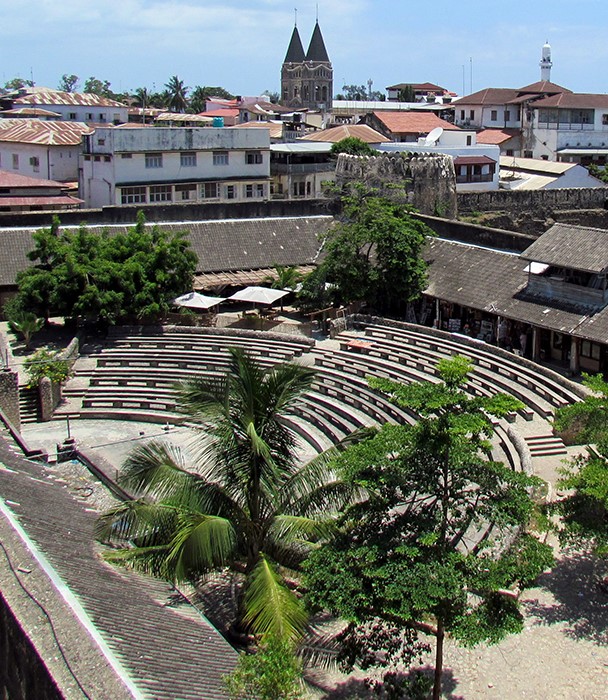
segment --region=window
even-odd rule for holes
[[[506,156],[511,157],[515,156],[514,155],[514,150],[512,149],[506,149]]]
[[[600,345],[593,343],[589,341],[583,340],[581,344],[580,353],[582,357],[590,358],[596,360],[600,360]]]
[[[76,120],[77,118],[77,117],[76,113],[72,112],[71,111],[68,115],[68,119],[71,120]]]
[[[137,204],[146,202],[146,188],[142,186],[140,187],[125,187],[121,188],[121,204]]]
[[[491,110],[491,114],[490,118],[493,122],[497,121],[497,110]]]
[[[150,186],[149,191],[149,202],[168,202],[172,201],[172,185],[158,185],[156,186]]]
[[[256,185],[256,196],[262,198],[264,197],[264,184],[260,183]]]
[[[460,112],[460,116],[461,120],[465,120],[465,110],[461,110]]]
[[[253,185],[249,184],[245,186],[245,197],[248,198],[252,198],[253,196]]]
[[[466,145],[468,146],[472,145],[472,137],[471,135],[467,135],[466,138]]]
[[[180,167],[196,167],[197,163],[197,159],[196,152],[182,152],[180,155]]]
[[[247,165],[257,164],[261,164],[263,161],[263,156],[261,152],[251,151],[245,153],[245,161]]]
[[[111,156],[109,155],[104,155],[104,162],[111,162]]]
[[[510,112],[509,110],[505,110],[504,115],[505,122],[506,122],[510,121],[511,117]]]
[[[476,119],[475,118],[475,110],[470,110],[469,117],[472,120]]]
[[[225,188],[225,195],[226,199],[235,199],[236,197],[236,186],[234,185],[227,185]]]
[[[228,151],[213,151],[213,165],[229,165],[229,155]]]
[[[12,165],[13,169],[19,169],[19,155],[17,154],[12,154]]]
[[[524,150],[524,158],[533,158],[533,151],[529,150]]]
[[[105,145],[105,138],[99,138],[98,141],[98,145],[102,146]]]
[[[39,158],[34,156],[35,157],[31,157],[29,162],[32,167],[34,172],[39,172],[40,170],[40,162]]]
[[[99,155],[94,155],[94,161],[96,162],[100,162],[101,158]]]
[[[89,121],[93,121],[93,113],[87,113],[86,116],[86,120]]]
[[[121,158],[124,159],[132,159],[132,154],[130,153],[123,153],[122,155],[121,153]]]
[[[218,183],[212,182],[207,183],[202,183],[200,189],[201,199],[211,199],[219,197],[218,188]]]
[[[163,168],[162,158],[162,154],[158,153],[145,153],[145,168]]]
[[[104,114],[99,114],[99,122],[104,123],[106,122],[106,115]]]
[[[187,201],[196,199],[196,185],[191,183],[190,184],[180,185],[175,185],[176,197],[177,199],[181,199],[183,201]]]
[[[608,114],[606,113],[605,112],[602,116],[602,125],[608,125]]]

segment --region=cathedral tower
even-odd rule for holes
[[[324,42],[320,28],[317,20],[307,52],[304,54],[303,46],[296,25],[294,28],[285,59],[283,63],[281,75],[281,100],[283,105],[295,108],[330,109],[333,97],[333,69]]]

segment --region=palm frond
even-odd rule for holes
[[[269,537],[284,544],[297,543],[305,543],[314,542],[322,539],[326,539],[331,535],[335,528],[335,520],[330,517],[326,517],[318,519],[293,515],[277,515],[274,519],[271,527],[268,532]]]
[[[227,412],[228,380],[227,376],[217,377],[200,376],[177,384],[178,408],[182,413],[199,418],[213,420]]]
[[[279,574],[265,556],[261,555],[257,564],[248,578],[244,599],[244,621],[257,635],[274,634],[277,638],[287,641],[294,641],[300,638],[305,628],[307,620],[307,615],[302,602],[287,588]]]
[[[126,567],[155,577],[174,582],[175,580],[167,566],[167,555],[170,548],[166,545],[155,545],[157,546],[128,548],[117,550],[113,550],[103,553],[103,559],[109,563]]]
[[[95,537],[103,542],[122,543],[133,541],[144,541],[155,539],[161,542],[168,542],[174,529],[177,515],[176,510],[161,503],[152,503],[141,500],[133,500],[124,502],[109,510],[99,517],[95,527]]]
[[[195,513],[179,514],[174,535],[170,544],[170,551],[166,562],[176,580],[187,580],[194,574],[203,573],[211,569],[224,566],[230,562],[235,548],[236,536],[232,523],[227,519]]]
[[[188,494],[194,485],[195,476],[186,470],[184,457],[178,447],[159,441],[155,441],[139,446],[132,451],[123,464],[119,477],[120,484],[136,493],[150,494],[157,498],[162,498],[167,495]]]

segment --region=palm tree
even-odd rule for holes
[[[188,93],[189,88],[185,86],[183,81],[176,76],[172,76],[165,85],[167,98],[167,108],[176,112],[185,112],[188,106],[187,91]]]
[[[261,367],[240,349],[233,349],[230,373],[220,379],[198,378],[180,386],[182,410],[199,426],[201,440],[197,444],[197,455],[189,469],[180,451],[159,441],[136,449],[127,459],[119,481],[140,497],[120,505],[101,517],[98,535],[109,542],[136,544],[109,556],[109,560],[130,564],[149,573],[174,581],[194,580],[207,573],[226,566],[245,574],[239,614],[241,625],[257,635],[271,634],[294,642],[305,629],[307,617],[299,598],[285,584],[282,572],[297,569],[312,543],[326,537],[332,527],[334,514],[349,501],[352,491],[333,476],[327,452],[303,466],[298,464],[296,438],[282,419],[312,382],[312,369],[288,362],[268,370]]]
[[[275,274],[264,277],[261,284],[269,284],[274,289],[290,290],[294,291],[298,284],[302,281],[304,277],[295,266],[284,266],[275,262],[274,267]],[[281,313],[283,310],[283,299],[281,299]]]

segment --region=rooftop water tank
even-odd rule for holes
[[[224,119],[225,118],[216,116],[217,117],[213,117],[213,127],[217,127],[220,128],[224,127]]]

